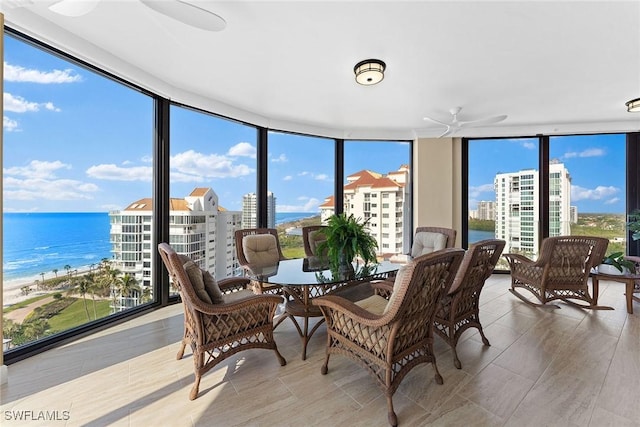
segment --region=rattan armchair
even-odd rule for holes
[[[440,234],[444,236],[444,241],[443,248],[451,248],[455,246],[456,237],[457,233],[455,229],[441,227],[421,226],[416,228],[411,251],[411,256],[414,257],[420,256],[433,250],[433,248],[428,248],[424,246],[421,236],[428,234]]]
[[[606,238],[583,236],[559,236],[544,238],[538,259],[534,261],[520,254],[504,254],[510,266],[512,283],[510,291],[516,296],[528,304],[541,307],[561,308],[554,304],[546,305],[550,301],[559,299],[569,304],[583,308],[596,309],[606,308],[594,304],[594,298],[589,294],[588,283],[590,271],[601,262],[607,250],[608,242]],[[540,301],[540,305],[529,300],[515,289],[522,288],[531,292]],[[584,301],[588,304],[575,303],[572,299]]]
[[[490,277],[497,262],[505,246],[505,240],[488,239],[474,243],[466,253],[448,294],[441,299],[434,321],[435,332],[449,344],[452,350],[454,365],[460,370],[461,364],[456,351],[457,342],[464,331],[473,327],[477,328],[485,345],[489,346],[490,344],[484,333],[479,317],[479,300],[481,292],[486,280]]]
[[[302,227],[302,231],[303,243],[306,257],[310,257],[317,256],[317,245],[326,239],[322,232],[322,230],[327,227],[323,225],[314,225]]]
[[[369,372],[386,395],[389,424],[397,426],[397,417],[393,408],[392,397],[405,375],[418,364],[431,363],[434,369],[436,382],[441,385],[444,381],[437,368],[433,347],[433,322],[438,302],[449,290],[464,253],[463,249],[447,249],[422,256],[411,261],[398,272],[392,294],[388,301],[377,294],[355,303],[335,295],[320,297],[313,300],[313,304],[319,306],[325,319],[328,335],[325,363],[321,367],[321,374],[327,374],[330,354],[339,354],[355,360]]]
[[[273,350],[281,366],[285,365],[286,361],[278,351],[273,334],[273,319],[276,307],[281,301],[280,297],[273,295],[255,295],[252,291],[245,289],[249,282],[247,278],[233,277],[219,281],[218,285],[223,294],[223,302],[218,304],[207,303],[199,297],[177,253],[166,243],[159,243],[158,249],[169,275],[180,294],[184,309],[184,335],[176,359],[182,359],[187,343],[191,347],[193,354],[195,381],[189,395],[190,400],[194,400],[198,394],[201,377],[215,366],[227,358],[241,351],[260,348]]]
[[[270,266],[275,266],[281,260],[286,259],[282,252],[277,230],[270,228],[252,228],[248,229],[235,230],[235,242],[237,258],[239,264],[248,275],[255,276],[251,268]],[[273,284],[268,284],[255,280],[252,284],[256,293],[281,293],[281,287]],[[255,259],[245,250],[247,246],[253,246],[254,244],[258,251],[252,251]],[[267,244],[259,241],[267,239]]]

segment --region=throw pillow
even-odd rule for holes
[[[402,265],[397,272],[394,282],[393,291],[383,312],[385,314],[390,310],[392,306],[399,297],[399,293],[398,291],[402,282],[407,274],[411,274],[413,270],[413,265],[410,264]]]
[[[202,269],[202,273],[204,282],[204,287],[213,304],[220,304],[224,303],[223,294],[218,285],[216,281],[210,272]]]
[[[195,293],[200,300],[207,303],[211,304],[212,300],[206,290],[202,271],[199,266],[189,259],[183,266],[188,276]]]

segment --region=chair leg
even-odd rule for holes
[[[177,361],[178,360],[182,359],[185,350],[186,344],[185,340],[183,338],[183,342],[182,340],[181,345],[176,357]]]
[[[200,379],[201,381],[201,375],[196,373],[195,377],[195,381],[193,386],[190,392],[189,397],[190,400],[195,400],[197,397],[199,389]]]
[[[443,378],[439,372],[435,359],[435,356],[434,359],[432,362],[433,370],[434,368],[435,372],[434,379],[437,384],[442,385],[443,383]]]
[[[397,416],[393,408],[392,395],[388,395],[386,396],[388,408],[388,420],[390,425],[394,427],[397,427],[398,422],[397,421]]]
[[[326,355],[325,361],[321,368],[321,373],[322,375],[326,375],[328,371],[328,364],[330,356],[328,352]]]
[[[276,356],[281,366],[285,366],[286,364],[286,359],[282,356],[277,348],[274,343],[274,350],[276,354]]]
[[[483,344],[487,346],[489,346],[491,345],[489,341],[484,334],[482,327],[480,327],[482,326],[478,327],[479,332],[481,336]]]
[[[454,365],[457,369],[461,369],[461,363],[457,355],[456,349],[454,345],[452,348],[453,357],[453,361]],[[441,384],[442,384],[442,382],[438,383]]]

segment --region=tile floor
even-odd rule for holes
[[[271,351],[251,350],[228,359],[202,378],[199,397],[194,401],[187,399],[193,379],[190,351],[181,361],[174,359],[182,332],[182,305],[174,305],[9,366],[9,382],[1,387],[2,426],[24,425],[97,426],[113,425],[132,426],[358,426],[387,426],[385,398],[362,368],[339,356],[331,357],[328,376],[320,375],[326,332],[323,325],[311,340],[306,361],[301,360],[300,341],[290,320],[283,323],[275,332],[278,347],[288,363],[282,368]],[[466,331],[457,347],[463,369],[454,368],[449,348],[436,336],[437,362],[445,384],[435,384],[431,365],[419,366],[410,372],[393,398],[400,426],[640,426],[640,304],[634,302],[636,314],[626,314],[623,284],[601,282],[600,304],[614,306],[614,311],[585,311],[560,303],[560,311],[529,307],[508,292],[509,276],[495,274],[487,283],[482,295],[481,319],[492,346],[484,347],[475,330]],[[16,416],[44,417],[46,411],[58,421],[16,420]]]

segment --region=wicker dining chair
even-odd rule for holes
[[[253,275],[252,267],[258,267],[275,266],[281,260],[286,259],[282,252],[277,230],[270,228],[249,228],[235,231],[235,243],[238,262],[247,275]],[[255,281],[251,283],[257,293],[273,293],[280,294],[282,290],[280,286]]]
[[[339,354],[352,359],[364,367],[374,378],[386,396],[388,409],[388,421],[393,426],[397,426],[397,416],[393,408],[392,397],[406,374],[418,364],[431,363],[435,372],[435,383],[442,384],[443,380],[437,368],[433,347],[433,322],[439,300],[448,292],[464,254],[462,249],[449,248],[444,250],[421,256],[409,262],[397,274],[392,294],[388,300],[377,294],[355,303],[334,294],[313,299],[313,304],[319,306],[325,319],[328,335],[325,361],[321,369],[321,374],[327,374],[330,354]],[[376,285],[385,286],[384,282]]]
[[[475,243],[467,250],[449,293],[442,298],[436,312],[434,323],[435,332],[449,344],[452,350],[454,365],[461,370],[461,364],[456,351],[457,342],[464,331],[470,328],[477,328],[482,338],[483,344],[489,347],[490,343],[484,334],[479,315],[479,298],[485,282],[491,276],[506,244],[505,240],[487,239]]]
[[[236,277],[220,280],[217,284],[222,300],[218,303],[208,302],[216,297],[206,292],[207,284],[199,283],[202,279],[202,272],[199,278],[192,281],[199,269],[186,271],[181,257],[166,243],[159,243],[158,250],[169,275],[180,294],[184,309],[184,334],[176,359],[182,359],[187,343],[191,347],[193,354],[195,381],[188,397],[193,401],[198,395],[200,380],[203,375],[225,359],[241,351],[259,348],[273,350],[281,366],[285,365],[286,361],[279,352],[273,334],[273,318],[277,305],[282,301],[278,295],[257,295],[246,288],[250,281],[246,278]]]
[[[528,304],[541,307],[561,308],[554,304],[546,305],[550,301],[558,299],[569,304],[583,308],[596,309],[609,308],[598,306],[594,303],[594,298],[589,294],[588,283],[590,271],[601,262],[606,252],[608,244],[608,239],[599,237],[583,236],[558,236],[544,238],[538,259],[534,261],[522,255],[512,253],[503,255],[509,263],[511,272],[511,287],[510,292]],[[534,303],[518,292],[515,288],[522,288],[528,290],[539,300],[541,304]],[[587,304],[576,303],[571,299],[584,300]]]
[[[302,227],[302,233],[305,256],[310,257],[317,256],[317,247],[319,243],[326,240],[325,236],[322,234],[322,230],[327,227],[323,225],[313,225],[311,226],[306,226]]]

